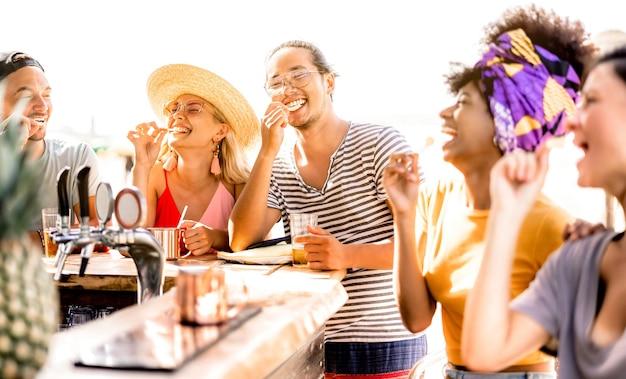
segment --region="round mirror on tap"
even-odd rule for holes
[[[96,214],[100,224],[100,228],[104,229],[105,225],[111,220],[114,209],[114,200],[113,193],[111,187],[109,183],[101,182],[97,188],[95,199],[96,205]]]
[[[147,216],[146,208],[147,208],[145,199],[139,190],[134,187],[122,189],[118,194],[115,201],[115,210],[116,218],[120,226],[125,229],[134,229],[142,226]]]

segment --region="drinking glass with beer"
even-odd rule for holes
[[[307,230],[307,225],[316,226],[317,224],[317,214],[305,213],[295,213],[290,215],[290,233],[292,240],[292,251],[293,267],[308,267],[308,262],[306,259],[306,252],[304,249],[304,244],[300,243],[294,242],[294,238],[298,236],[309,234]]]
[[[60,217],[58,213],[58,208],[54,207],[55,208],[43,208],[41,212],[42,216],[42,229],[44,249],[44,256],[47,258],[54,258],[56,255],[58,246],[51,237],[51,233],[57,231],[60,225]]]

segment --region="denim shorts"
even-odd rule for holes
[[[460,370],[453,368],[449,365],[444,368],[445,378],[448,379],[518,379],[556,379],[557,377],[556,372],[509,372],[487,373],[472,372]]]

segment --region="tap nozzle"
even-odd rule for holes
[[[79,270],[79,276],[82,277],[84,276],[87,265],[95,244],[96,243],[92,242],[83,247],[81,250],[81,264]]]

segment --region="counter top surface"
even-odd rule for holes
[[[58,286],[62,288],[77,288],[89,290],[137,291],[137,270],[132,258],[124,257],[115,250],[105,253],[93,253],[90,258],[83,277],[78,276],[81,260],[80,254],[71,254],[66,260]],[[165,292],[174,286],[174,280],[178,271],[178,266],[196,264],[212,266],[224,263],[213,254],[188,259],[173,261],[167,261],[165,267],[165,277],[164,288]],[[56,271],[53,258],[43,258],[47,271],[53,275]]]
[[[277,368],[322,327],[327,319],[333,315],[347,300],[347,295],[340,282],[346,271],[317,271],[289,266],[248,265],[227,263],[219,260],[206,258],[202,260],[167,263],[166,275],[175,278],[180,264],[220,265],[224,269],[240,275],[247,285],[251,305],[262,306],[261,311],[174,372],[117,370],[75,366],[74,362],[80,352],[101,345],[116,336],[139,327],[143,320],[159,317],[175,308],[175,288],[160,297],[122,309],[107,317],[56,334],[52,342],[47,363],[37,378],[160,378],[263,378]],[[125,275],[132,277],[134,265],[131,259],[103,255],[96,257],[92,256],[85,277]],[[77,276],[77,268],[72,255],[66,264],[64,274]]]

